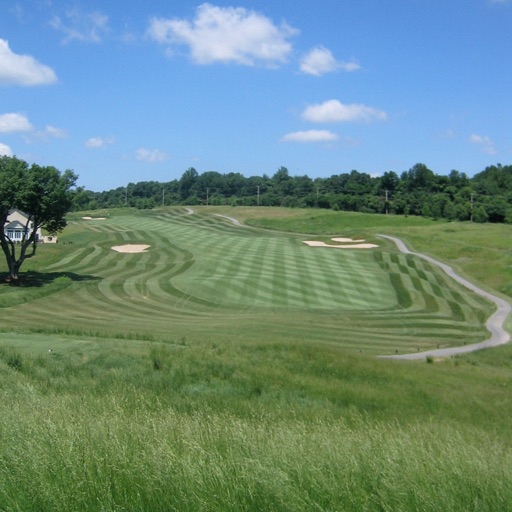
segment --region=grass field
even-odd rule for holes
[[[27,279],[20,287],[0,287],[0,510],[192,510],[287,510],[406,510],[510,510],[512,506],[512,429],[507,415],[511,405],[512,348],[507,346],[429,364],[382,361],[373,356],[482,341],[487,335],[482,325],[493,306],[448,279],[440,270],[417,258],[400,254],[392,244],[376,236],[380,233],[401,236],[416,250],[440,258],[491,291],[506,293],[510,284],[507,263],[511,227],[442,224],[421,219],[281,209],[197,209],[195,214],[178,209],[104,212],[107,219],[86,221],[74,214],[58,245],[41,246],[37,257],[26,263]],[[358,251],[306,247],[304,239],[327,240],[337,234],[378,243],[378,249]],[[110,248],[122,244],[150,244],[146,254],[120,254]],[[253,227],[240,227],[213,213],[233,216]],[[482,268],[488,260],[497,266],[487,273]]]
[[[397,252],[389,242],[370,236],[381,247],[377,250],[335,250],[305,246],[302,235],[283,234],[235,226],[228,220],[205,213],[190,215],[183,209],[112,215],[106,220],[73,220],[58,246],[44,246],[39,249],[56,260],[45,266],[54,280],[39,289],[3,289],[0,298],[8,312],[9,301],[16,305],[16,315],[24,319],[15,326],[22,331],[133,338],[166,340],[266,342],[276,340],[334,344],[341,347],[374,354],[400,353],[480,341],[485,338],[484,321],[493,307],[477,296],[469,293],[427,262]],[[149,252],[141,254],[121,254],[110,249],[116,244],[150,244]],[[8,314],[0,322],[0,330],[14,329]],[[34,300],[19,304],[27,296]]]

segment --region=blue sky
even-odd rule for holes
[[[248,176],[274,173],[282,165],[293,175],[326,177],[355,169],[375,176],[391,169],[399,174],[421,161],[439,175],[456,169],[471,176],[493,163],[511,164],[512,158],[512,0],[273,0],[197,2],[173,0],[107,2],[103,0],[56,0],[0,1],[0,154],[13,155],[30,162],[76,171],[81,186],[98,191],[146,180],[167,181],[180,177],[187,168],[194,167],[199,171],[238,172]]]

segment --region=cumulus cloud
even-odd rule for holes
[[[75,8],[67,11],[63,17],[55,16],[51,22],[51,26],[64,34],[63,42],[67,43],[72,41],[100,43],[104,35],[108,30],[108,16],[99,12],[83,13],[79,10]]]
[[[23,139],[28,143],[32,143],[36,141],[46,141],[52,138],[64,138],[68,135],[65,130],[50,125],[46,125],[43,129],[35,129],[25,115],[17,113],[0,114],[0,133],[23,133]]]
[[[0,115],[0,133],[23,132],[27,132],[32,130],[33,128],[27,117],[21,114],[17,113],[8,113]]]
[[[361,122],[384,121],[387,119],[387,115],[384,111],[361,104],[344,104],[336,100],[329,100],[323,103],[308,106],[301,115],[306,120],[317,123],[334,122]]]
[[[241,7],[219,7],[206,3],[197,8],[195,18],[191,21],[180,19],[155,18],[151,20],[148,32],[150,37],[158,43],[171,47],[179,44],[188,46],[193,60],[199,64],[211,64],[216,62],[252,65],[258,64],[273,65],[286,62],[293,48],[288,39],[299,32],[283,22],[279,27],[265,16]]]
[[[303,73],[318,76],[341,69],[348,72],[358,71],[360,67],[357,63],[349,62],[337,61],[330,50],[322,46],[314,48],[303,57],[300,64],[300,69]]]
[[[113,137],[105,138],[95,137],[91,137],[93,138],[89,138],[85,143],[85,146],[89,148],[103,148],[107,146],[108,145],[114,144],[115,141]]]
[[[2,143],[0,143],[0,156],[13,156],[13,153],[10,147]]]
[[[20,55],[12,52],[6,40],[0,39],[0,85],[15,85],[30,86],[51,84],[57,81],[56,73],[49,67],[40,63],[30,55]]]
[[[325,130],[308,130],[304,131],[299,131],[290,133],[285,135],[281,141],[290,142],[308,143],[325,142],[329,142],[334,141],[338,139],[338,135],[329,131]]]
[[[482,152],[487,153],[485,154],[493,155],[497,153],[493,141],[487,136],[483,136],[476,134],[472,134],[469,139],[471,143],[480,146]]]
[[[169,159],[169,155],[168,154],[157,149],[151,150],[144,148],[140,148],[135,152],[135,157],[137,160],[154,163],[155,162],[160,162],[165,161]]]

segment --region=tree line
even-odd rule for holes
[[[214,171],[200,173],[194,168],[187,169],[180,178],[168,182],[144,181],[102,192],[94,192],[79,187],[74,194],[73,208],[78,211],[120,207],[126,206],[142,209],[173,205],[205,205],[315,207],[337,210],[370,213],[415,215],[438,219],[483,222],[503,222],[512,223],[512,166],[492,165],[470,178],[463,172],[453,170],[447,175],[437,175],[424,164],[419,163],[400,175],[393,171],[385,172],[382,176],[376,177],[355,170],[325,178],[311,178],[307,176],[291,176],[286,167],[280,167],[272,177],[267,175],[246,177],[239,173],[222,174]]]

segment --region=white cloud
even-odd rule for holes
[[[17,85],[30,86],[50,84],[56,82],[57,78],[53,70],[49,67],[40,63],[32,57],[27,55],[20,55],[12,52],[6,40],[0,39],[0,85]]]
[[[2,143],[0,143],[0,156],[13,156],[13,153],[10,147]]]
[[[310,143],[323,142],[329,142],[334,141],[338,139],[338,135],[329,131],[325,130],[309,130],[305,131],[299,131],[290,133],[285,135],[281,141],[290,142]]]
[[[360,69],[360,67],[357,63],[349,62],[337,61],[330,50],[322,46],[314,48],[303,57],[300,64],[300,69],[303,73],[318,76],[341,69],[348,72],[352,72]]]
[[[68,133],[64,130],[47,124],[43,130],[36,130],[25,115],[17,113],[8,113],[0,115],[0,133],[11,133],[20,132],[24,133],[23,138],[28,143],[32,143],[38,140],[45,141],[51,138],[65,138]]]
[[[199,64],[209,64],[217,62],[253,65],[260,63],[271,65],[285,62],[293,49],[288,39],[299,32],[284,23],[277,27],[268,17],[241,7],[219,7],[204,3],[197,8],[194,20],[155,18],[151,20],[148,34],[158,43],[170,46],[181,44],[188,45],[193,60]]]
[[[343,104],[337,100],[330,100],[320,104],[311,105],[306,108],[302,114],[303,118],[309,121],[317,123],[334,122],[360,122],[383,121],[387,120],[387,115],[384,111],[361,104]]]
[[[64,138],[67,136],[67,132],[64,130],[50,125],[46,125],[46,126],[43,132],[42,132],[45,136],[55,138]]]
[[[108,145],[114,144],[115,140],[113,137],[105,138],[96,137],[92,137],[85,142],[85,146],[89,148],[103,148],[107,146]]]
[[[21,114],[13,113],[8,113],[0,115],[0,133],[23,132],[27,132],[32,130],[33,128],[27,117]]]
[[[471,143],[475,144],[480,146],[482,152],[487,153],[485,154],[493,155],[497,153],[493,141],[487,136],[481,136],[477,134],[472,134],[469,139]]]
[[[99,12],[83,13],[77,9],[71,9],[66,12],[64,19],[58,16],[54,17],[50,24],[55,29],[61,32],[65,35],[63,42],[67,43],[74,40],[82,42],[90,42],[97,43],[101,42],[103,36],[108,30],[108,16]]]
[[[39,141],[47,142],[49,139],[56,138],[63,138],[67,137],[67,132],[64,130],[47,124],[43,130],[26,130],[31,132],[25,135],[24,136],[24,140],[28,143],[33,143]]]
[[[156,149],[152,150],[149,150],[145,148],[140,148],[135,152],[135,157],[137,160],[149,162],[153,163],[156,162],[160,162],[165,161],[169,159],[169,155],[166,153]]]

